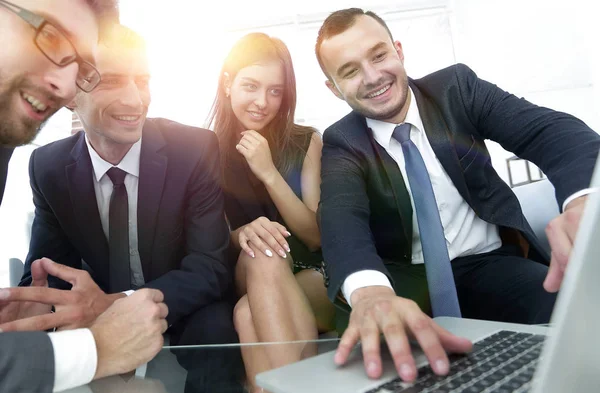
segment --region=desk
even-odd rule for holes
[[[164,347],[154,359],[146,365],[145,375],[135,375],[109,377],[93,382],[88,385],[66,391],[72,393],[247,393],[245,375],[240,351],[240,347],[253,348],[259,348],[269,346],[278,348],[282,351],[300,351],[308,357],[336,349],[339,342],[339,338],[326,338],[314,341],[303,341],[279,343],[239,344],[192,346]]]

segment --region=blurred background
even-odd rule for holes
[[[321,131],[348,112],[347,105],[333,96],[324,84],[324,77],[313,54],[318,28],[329,13],[341,8],[358,7],[378,13],[388,24],[394,36],[403,45],[408,75],[417,78],[458,62],[467,64],[482,78],[536,104],[573,114],[600,133],[600,28],[596,19],[597,2],[590,0],[360,0],[305,0],[298,2],[267,0],[240,1],[140,0],[120,0],[121,22],[146,37],[152,76],[150,117],[165,117],[189,125],[203,126],[215,95],[220,67],[233,42],[249,32],[260,31],[282,39],[289,47],[294,63],[298,89],[297,122],[315,127]],[[10,164],[6,190],[0,212],[0,286],[8,285],[8,258],[15,257],[24,260],[28,250],[30,226],[33,214],[27,167],[30,154],[37,147],[68,136],[79,124],[68,110],[61,110],[47,124],[33,143],[16,149]],[[488,142],[494,167],[508,184],[528,182],[526,163],[509,160],[513,155],[492,142]],[[540,177],[533,166],[530,172],[533,180]]]

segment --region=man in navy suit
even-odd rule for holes
[[[223,209],[223,198],[218,179],[220,175],[217,140],[211,131],[183,125],[165,119],[146,119],[150,99],[148,66],[143,38],[124,26],[116,25],[102,36],[98,50],[96,63],[102,79],[95,91],[78,93],[70,106],[80,118],[85,131],[37,149],[30,158],[30,178],[35,208],[30,248],[21,285],[30,285],[30,265],[38,258],[47,257],[61,264],[88,271],[101,290],[95,292],[97,303],[109,305],[111,299],[123,297],[140,288],[155,288],[162,292],[170,312],[168,318],[172,344],[187,345],[232,342],[237,340],[232,321],[232,305],[225,298],[233,276],[225,258],[230,240]],[[71,284],[50,276],[49,286],[66,290]],[[82,319],[77,323],[85,327],[90,320]]]
[[[34,281],[30,287],[0,289],[0,392],[48,392],[65,390],[105,376],[127,372],[148,361],[158,353],[163,343],[162,333],[168,328],[165,318],[168,310],[162,302],[163,296],[158,290],[145,289],[126,299],[117,301],[94,321],[89,328],[48,333],[29,331],[17,332],[13,330],[43,330],[54,326],[68,325],[74,310],[82,312],[90,308],[87,297],[73,291],[64,291],[46,287],[48,274],[55,275],[93,289],[93,282],[85,272],[59,265],[45,258],[32,264]],[[77,86],[93,89],[96,71],[92,65],[99,31],[99,26],[116,18],[116,3],[111,0],[66,1],[40,0],[0,0],[0,34],[2,45],[0,53],[0,203],[2,198],[9,160],[14,147],[28,143],[34,138],[43,122],[74,97]],[[50,314],[51,305],[60,303],[69,310]],[[70,32],[69,39],[63,34],[65,30]],[[11,239],[3,239],[3,245]]]
[[[447,332],[432,321],[430,316],[454,316],[524,323],[548,323],[585,202],[600,143],[600,137],[579,120],[571,116],[534,105],[478,78],[468,67],[458,64],[413,81],[406,74],[401,43],[394,40],[385,22],[374,13],[351,8],[330,14],[320,29],[315,51],[330,90],[354,110],[324,131],[321,198],[319,214],[329,297],[351,317],[334,360],[343,364],[360,337],[368,376],[380,376],[379,333],[384,334],[400,376],[409,382],[417,376],[407,337],[414,337],[423,348],[434,371],[441,375],[448,373],[448,361],[445,351],[469,351],[472,343]],[[547,226],[552,257],[543,250],[522,213],[517,198],[493,169],[484,140],[489,138],[540,167],[555,186],[557,200],[564,212]]]

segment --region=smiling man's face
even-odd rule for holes
[[[60,108],[72,100],[77,90],[76,81],[78,66],[75,62],[63,67],[57,66],[47,59],[34,43],[35,29],[16,14],[0,6],[0,93],[0,146],[16,146],[29,143],[36,135],[43,123]],[[43,17],[50,23],[66,32],[78,53],[86,60],[92,62],[98,39],[98,23],[91,7],[82,0],[10,0],[15,4]]]
[[[407,75],[403,64],[404,58],[400,42],[393,42],[387,30],[381,24],[371,17],[366,15],[357,16],[355,23],[344,32],[324,40],[320,48],[320,52],[326,72],[330,79],[326,82],[328,86],[335,95],[347,102],[352,109],[368,118],[397,123],[402,122],[406,111],[402,111],[407,104],[408,84]]]

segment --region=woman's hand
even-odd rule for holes
[[[286,251],[290,252],[289,246],[285,239],[291,235],[284,226],[276,222],[270,220],[265,217],[260,217],[252,222],[242,227],[239,233],[239,243],[241,248],[252,257],[256,257],[250,245],[250,244],[260,250],[269,257],[273,256],[273,249],[282,257],[286,259]]]
[[[241,133],[242,137],[236,146],[236,150],[242,154],[246,160],[251,170],[258,179],[264,184],[266,184],[274,178],[278,172],[273,162],[268,142],[261,134],[253,130],[249,130]]]

